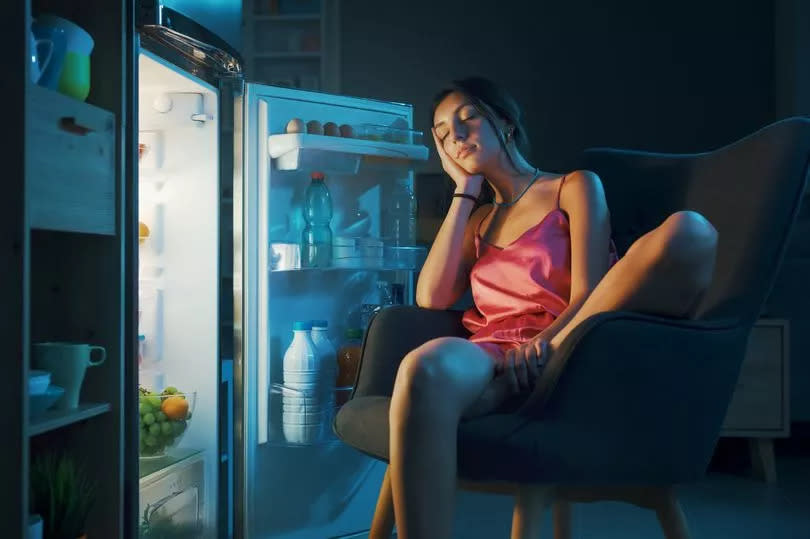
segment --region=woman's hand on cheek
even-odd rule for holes
[[[434,128],[430,128],[432,133],[438,154],[440,158],[443,169],[451,178],[457,186],[456,192],[460,192],[479,196],[484,179],[482,175],[475,174],[471,174],[463,168],[445,151],[442,143],[439,139]]]

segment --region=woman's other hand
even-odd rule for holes
[[[443,170],[447,173],[457,186],[455,192],[469,194],[477,197],[480,193],[484,179],[483,175],[471,174],[464,169],[445,151],[443,146],[436,133],[435,128],[431,128],[436,148],[442,164]]]
[[[544,339],[534,338],[518,347],[507,351],[504,360],[496,369],[496,376],[505,376],[509,381],[514,394],[532,390],[542,371],[542,367],[547,361],[548,342]]]

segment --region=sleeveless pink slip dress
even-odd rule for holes
[[[499,247],[489,243],[480,236],[480,226],[475,236],[476,260],[470,275],[474,306],[463,314],[462,323],[472,334],[469,338],[497,360],[504,357],[505,352],[528,341],[550,325],[568,305],[571,285],[571,248],[568,216],[559,206],[560,193],[565,177],[562,177],[557,192],[556,207],[541,220],[508,245]],[[619,259],[612,239],[610,245],[610,267]]]

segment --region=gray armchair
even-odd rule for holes
[[[596,171],[602,179],[611,213],[613,237],[622,254],[635,239],[675,211],[687,209],[703,213],[719,232],[716,274],[695,320],[669,319],[632,312],[605,312],[587,319],[567,338],[528,399],[514,413],[498,413],[462,422],[458,431],[458,474],[460,487],[516,494],[512,537],[538,537],[543,508],[553,503],[556,537],[570,535],[570,501],[622,500],[656,511],[666,537],[688,537],[688,531],[673,488],[677,484],[701,479],[711,458],[744,355],[747,338],[775,278],[804,191],[810,156],[810,120],[794,118],[774,123],[733,144],[711,152],[686,155],[669,155],[609,149],[588,150],[577,167]],[[457,312],[400,307],[383,310],[373,319],[363,345],[362,361],[352,398],[336,415],[333,429],[344,442],[376,458],[388,461],[388,407],[398,364],[408,351],[433,338],[448,335],[466,336]],[[371,538],[389,537],[393,526],[393,509],[387,473],[372,524]]]

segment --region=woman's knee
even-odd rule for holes
[[[412,395],[417,393],[421,397],[428,397],[449,382],[450,372],[448,355],[444,353],[441,340],[437,339],[424,344],[410,352],[403,359],[396,374],[395,391],[405,391]]]
[[[392,401],[391,413],[395,415],[403,412],[412,413],[423,410],[434,414],[440,409],[450,412],[459,412],[468,398],[467,393],[478,383],[477,378],[486,379],[492,367],[476,360],[476,350],[471,350],[470,358],[464,357],[465,368],[460,368],[459,349],[470,344],[454,342],[458,338],[441,338],[429,342],[412,351],[403,358],[396,376]]]
[[[717,247],[718,233],[711,223],[699,213],[692,211],[681,211],[670,215],[660,227],[662,237],[659,245],[658,254],[662,266],[683,276],[692,276],[695,280],[695,284],[699,286],[708,286],[713,271]]]

